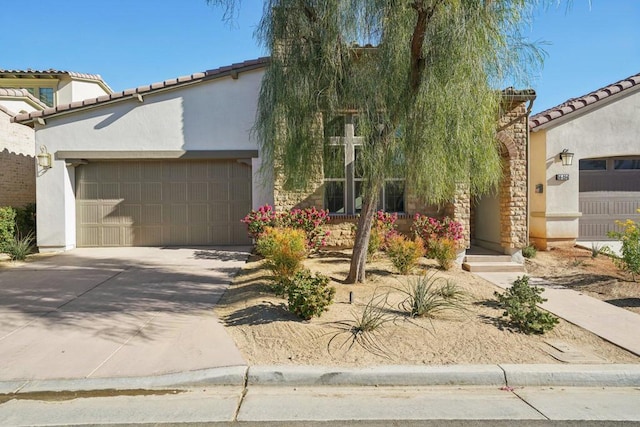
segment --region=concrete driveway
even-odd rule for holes
[[[245,263],[250,248],[213,248],[102,248],[78,249],[58,255],[42,257],[36,261],[0,270],[0,381],[129,377],[140,377],[226,366],[247,365],[239,351],[211,309],[219,299],[235,273]]]

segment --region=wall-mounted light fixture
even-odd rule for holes
[[[568,151],[568,149],[564,149],[559,155],[561,161],[563,166],[571,166],[573,161],[574,153]]]
[[[45,145],[41,145],[40,150],[41,151],[37,156],[37,162],[40,167],[44,169],[48,169],[52,167],[53,166],[52,161],[52,157],[51,155],[48,151],[46,146]]]

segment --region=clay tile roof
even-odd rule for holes
[[[636,87],[640,87],[640,73],[596,90],[588,94],[578,98],[572,98],[561,104],[541,112],[531,117],[529,121],[531,130],[543,125],[547,124],[553,120],[563,117],[588,106],[592,105],[631,88]]]
[[[24,70],[14,69],[0,69],[0,74],[11,74],[20,76],[25,75],[34,76],[39,74],[42,75],[68,75],[71,77],[93,80],[98,80],[102,81],[102,77],[97,74],[91,74],[81,73],[70,71],[52,69],[44,70],[38,70],[28,69]]]
[[[195,82],[219,78],[231,75],[237,75],[237,73],[265,67],[269,61],[269,57],[262,57],[257,59],[242,62],[223,67],[163,81],[118,92],[107,95],[46,109],[42,111],[36,111],[26,114],[20,114],[11,119],[15,122],[28,122],[34,119],[47,117],[64,111],[75,110],[104,103],[121,99],[127,99],[139,95],[145,95],[166,88],[177,87]]]
[[[0,97],[22,98],[26,98],[30,100],[34,104],[38,106],[42,109],[48,108],[48,106],[35,97],[29,92],[25,89],[11,88],[4,88],[0,87]]]

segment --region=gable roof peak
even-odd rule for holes
[[[619,81],[598,89],[580,97],[572,98],[556,106],[543,111],[532,116],[529,121],[531,130],[534,130],[555,120],[582,109],[600,102],[612,96],[635,87],[640,87],[640,73],[638,73]]]

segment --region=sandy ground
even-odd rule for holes
[[[554,330],[542,335],[527,335],[511,330],[501,317],[502,311],[496,305],[493,293],[499,288],[457,267],[447,272],[438,270],[432,261],[423,258],[420,270],[451,280],[468,293],[463,312],[448,311],[431,318],[410,318],[397,307],[403,296],[395,289],[404,285],[409,277],[393,274],[393,266],[381,254],[368,266],[368,282],[363,285],[346,285],[341,283],[348,273],[349,251],[328,251],[314,256],[304,262],[308,268],[330,276],[337,291],[334,304],[319,318],[304,322],[286,310],[286,300],[274,296],[269,289],[269,272],[258,257],[252,257],[237,277],[216,308],[216,312],[250,364],[282,364],[342,366],[368,366],[386,364],[425,365],[448,364],[544,363],[562,363],[554,347],[570,348],[576,363],[640,363],[639,358],[574,325],[561,321]],[[355,336],[348,331],[354,319],[361,315],[363,307],[374,295],[388,299],[389,305],[385,312],[388,321],[373,334]],[[541,253],[530,266],[535,276],[539,273],[559,280],[567,275],[586,274],[576,266],[576,272],[566,269],[565,263],[572,260],[554,261],[551,253]],[[353,303],[349,302],[351,292]]]
[[[531,276],[540,277],[550,282],[576,290],[593,297],[636,313],[640,314],[640,282],[633,282],[630,274],[621,271],[608,256],[602,254],[592,258],[591,250],[574,247],[537,253],[536,257],[526,262],[527,271]]]

